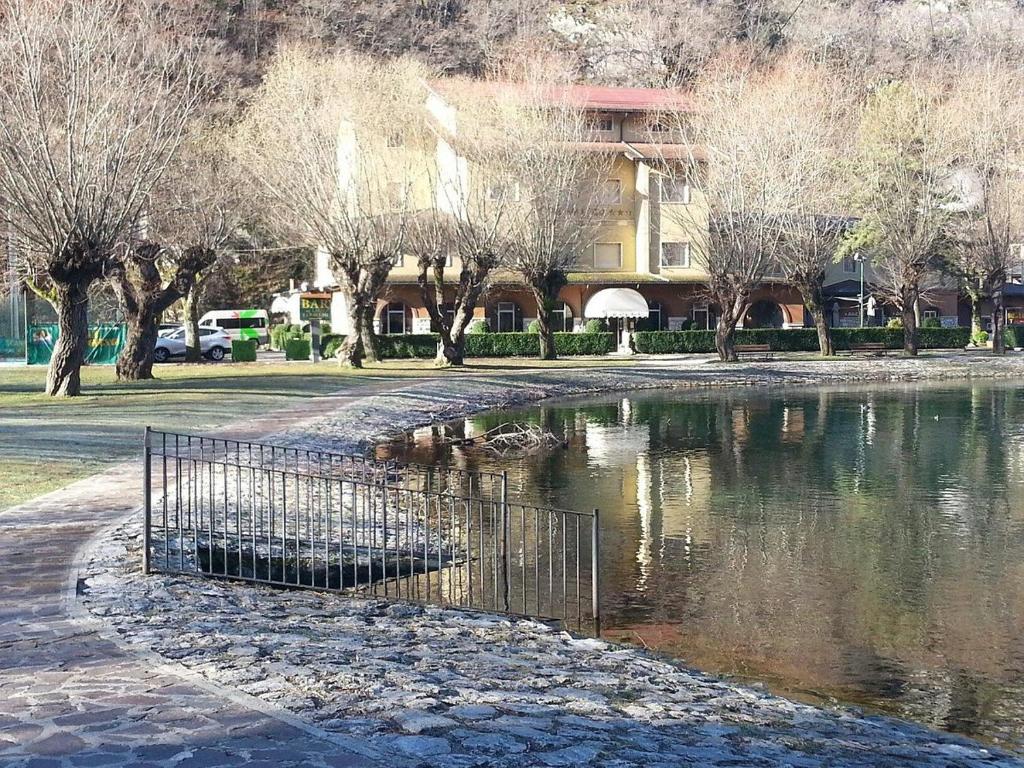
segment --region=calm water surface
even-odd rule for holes
[[[513,494],[530,502],[576,509],[601,508],[603,605],[608,636],[658,649],[706,670],[765,682],[774,690],[794,697],[848,702],[1024,750],[1024,389],[1002,385],[974,385],[645,394],[579,401],[471,419],[454,429],[476,434],[505,421],[536,422],[565,437],[566,447],[523,457],[497,457],[482,449],[445,448],[428,431],[390,450],[417,461],[447,460],[478,469],[509,468]]]

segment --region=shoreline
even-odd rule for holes
[[[145,579],[135,572],[139,525],[137,514],[107,542],[86,552],[84,607],[122,635],[119,641],[136,651],[152,652],[218,685],[252,695],[346,740],[364,740],[373,752],[405,756],[390,764],[469,765],[676,765],[688,759],[704,764],[883,765],[1024,765],[1021,757],[967,739],[895,719],[797,703],[749,686],[718,679],[640,649],[575,638],[533,621],[302,591],[286,591],[160,574]],[[543,400],[636,390],[886,383],[1020,378],[1024,371],[1024,356],[999,360],[955,355],[920,358],[707,365],[702,361],[653,361],[628,369],[579,369],[421,380],[386,394],[370,395],[269,437],[272,443],[360,452],[418,427],[494,409],[523,407]]]

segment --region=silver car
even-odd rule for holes
[[[199,329],[200,337],[200,348],[203,356],[214,361],[222,361],[231,349],[231,337],[224,329],[217,327],[205,327]],[[183,357],[186,352],[185,328],[180,328],[159,337],[156,343],[154,354],[154,360],[159,363],[163,363],[175,357]]]

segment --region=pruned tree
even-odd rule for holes
[[[244,217],[243,204],[233,167],[226,158],[215,127],[197,125],[150,197],[150,209],[146,211],[137,237],[111,261],[107,276],[116,293],[127,324],[126,344],[117,361],[116,371],[119,380],[136,380],[152,378],[155,345],[160,316],[179,300],[185,301],[186,361],[198,361],[200,355],[197,290],[240,227]]]
[[[511,243],[511,229],[517,192],[511,177],[513,150],[505,132],[518,114],[513,102],[495,89],[476,83],[449,81],[439,86],[444,98],[431,101],[431,123],[436,134],[436,153],[424,157],[430,192],[426,207],[417,211],[410,224],[406,248],[417,260],[418,284],[424,304],[439,335],[436,363],[441,366],[464,364],[465,337],[480,298],[487,286],[492,271],[507,264]]]
[[[53,304],[58,318],[59,337],[53,351],[45,389],[49,395],[70,396],[78,395],[88,327],[88,295],[90,286],[103,277],[117,252],[128,240],[166,166],[178,146],[188,120],[197,105],[201,84],[189,42],[162,30],[157,12],[146,4],[112,0],[5,0],[0,12],[5,21],[0,40],[0,193],[25,269],[24,278],[35,291]]]
[[[901,313],[904,334],[904,352],[910,356],[918,353],[918,319],[922,294],[934,280],[944,249],[948,246],[955,218],[959,215],[953,181],[956,148],[950,128],[943,118],[945,93],[942,83],[917,69],[904,80],[885,84],[869,95],[861,111],[852,179],[854,209],[860,220],[851,232],[847,247],[871,254],[874,288]]]
[[[274,57],[263,82],[233,137],[233,154],[263,191],[264,221],[283,243],[323,249],[346,301],[349,329],[338,359],[352,367],[377,358],[373,326],[376,303],[395,261],[402,256],[410,218],[422,192],[422,146],[424,90],[422,68],[405,60],[375,61],[351,55],[318,53],[290,46]]]
[[[802,137],[796,130],[786,97],[790,94],[790,83],[775,80],[771,70],[755,70],[726,59],[709,68],[697,86],[695,111],[670,114],[664,118],[676,134],[686,139],[689,157],[683,162],[663,157],[660,172],[694,187],[689,205],[662,205],[662,215],[685,232],[696,265],[706,272],[708,298],[717,308],[715,341],[720,360],[735,360],[735,329],[751,306],[751,296],[769,273],[779,271],[785,235],[784,216],[796,207],[796,184],[806,169],[802,163],[786,163],[793,153],[803,152]]]
[[[945,121],[951,128],[955,145],[956,168],[953,173],[953,185],[960,215],[954,219],[955,234],[946,255],[946,268],[955,277],[960,279],[971,304],[972,328],[975,333],[981,330],[979,305],[984,298],[992,301],[992,349],[997,355],[1004,352],[1004,289],[1012,262],[1020,263],[1020,246],[1024,241],[1024,137],[1019,129],[1024,119],[1024,82],[1017,66],[989,60],[966,66],[959,71],[945,103]]]
[[[584,106],[572,100],[570,89],[543,81],[533,81],[521,87],[517,119],[507,134],[514,160],[512,173],[518,192],[509,267],[525,281],[536,303],[541,359],[554,359],[556,355],[552,317],[561,289],[567,284],[569,271],[579,267],[581,254],[596,240],[604,212],[601,202],[601,183],[611,167],[612,155],[604,151],[583,148],[589,129]]]
[[[835,261],[842,239],[853,223],[843,213],[846,179],[849,164],[847,135],[851,109],[845,78],[797,55],[790,55],[780,60],[772,69],[770,78],[757,98],[772,100],[784,107],[784,114],[771,116],[786,121],[784,126],[801,144],[797,147],[787,144],[786,151],[771,153],[770,157],[780,165],[773,173],[792,185],[786,210],[779,211],[782,239],[777,252],[777,261],[784,279],[798,290],[817,331],[820,353],[825,356],[835,354],[825,310],[824,285],[829,267]]]

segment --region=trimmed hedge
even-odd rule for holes
[[[1024,347],[1024,326],[1007,326],[1004,331],[1004,342],[1007,347],[1018,348]]]
[[[286,340],[285,345],[285,354],[286,360],[309,360],[311,353],[311,344],[309,338],[291,338]]]
[[[300,324],[279,324],[270,328],[269,335],[271,348],[277,350],[286,350],[286,345],[288,340],[294,338],[308,338],[309,334],[303,334]]]
[[[257,359],[257,347],[258,343],[256,339],[250,339],[244,340],[240,339],[232,340],[231,353],[233,362],[255,362]]]
[[[539,355],[540,345],[538,333],[486,333],[466,334],[466,357],[518,357]],[[408,334],[377,337],[382,359],[431,359],[437,354],[438,336],[434,334]],[[554,333],[557,354],[567,356],[607,354],[615,350],[614,335],[610,333]],[[346,337],[340,335],[330,335],[321,338],[321,354],[326,359],[334,357]]]
[[[715,351],[714,331],[657,331],[635,333],[636,351],[648,354],[681,353],[711,353]],[[774,351],[815,351],[819,349],[816,329],[737,329],[735,340],[737,344],[769,344]],[[848,350],[853,343],[880,342],[892,349],[901,349],[903,345],[903,329],[871,327],[867,328],[832,328],[833,344],[837,350]],[[918,328],[919,349],[964,348],[970,340],[970,328]]]

